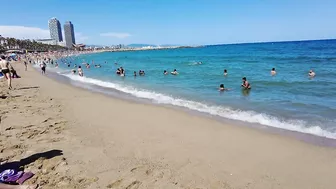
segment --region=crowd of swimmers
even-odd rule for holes
[[[242,89],[246,90],[250,90],[251,89],[251,85],[248,81],[246,77],[243,77],[242,79],[242,83],[241,85]],[[126,76],[125,75],[125,70],[123,67],[119,67],[116,71],[116,74],[122,77]],[[224,84],[220,84],[219,89],[219,91],[227,91],[231,89],[225,87]],[[78,72],[79,76],[84,76],[83,73],[81,66],[78,67]],[[308,74],[309,77],[315,77],[315,72],[312,70],[310,70]],[[271,72],[271,76],[275,76],[277,73],[275,69],[276,68],[272,68],[270,74]],[[141,76],[145,76],[145,71],[143,70],[139,70],[138,75]],[[177,75],[179,74],[175,68],[172,72],[170,72],[171,75]],[[228,73],[227,69],[224,69],[224,71],[223,75],[227,77]],[[164,75],[168,75],[169,73],[167,70],[164,70],[163,73]],[[134,77],[136,77],[138,72],[134,71],[133,74]],[[86,68],[90,68],[89,66],[91,65],[87,64],[86,63]],[[95,67],[99,68],[102,66],[98,65],[95,65]],[[77,72],[74,70],[72,70],[72,73],[74,74]],[[117,63],[114,64],[117,65]],[[76,68],[76,63],[75,66]],[[105,62],[106,64],[106,61]]]
[[[251,88],[251,86],[249,82],[248,82],[246,77],[243,77],[242,79],[242,83],[241,85],[242,89],[246,90],[250,90]],[[220,84],[219,89],[219,91],[226,91],[230,90],[229,88],[225,88],[224,84]],[[308,74],[309,77],[311,78],[315,77],[315,72],[312,70],[310,70]],[[271,76],[275,76],[277,73],[275,69],[276,68],[272,68],[270,74],[271,72]],[[227,76],[228,74],[227,70],[225,68],[224,72],[224,76]]]
[[[246,90],[250,90],[251,89],[251,85],[248,81],[246,77],[243,77],[242,79],[242,83],[241,85],[242,89]],[[126,75],[125,70],[123,67],[119,67],[116,71],[116,74],[122,77],[125,77]],[[77,67],[77,64],[74,64],[74,68],[79,68],[77,69],[79,77],[80,76],[83,77],[84,75],[82,67],[80,66]],[[133,73],[133,76],[136,77],[137,75],[141,76],[145,76],[145,71],[143,70],[139,70],[138,74],[135,70]],[[224,84],[220,84],[219,89],[219,91],[227,91],[232,89],[230,89],[225,87]],[[312,70],[310,70],[308,74],[309,77],[311,78],[315,77],[315,72]],[[275,76],[277,73],[275,68],[272,68],[270,72],[271,76]],[[43,74],[45,73],[45,69],[46,65],[44,61],[41,65],[42,73]],[[171,75],[177,75],[179,74],[175,68],[172,72],[170,72]],[[92,63],[93,64],[95,68],[99,68],[102,66],[99,64],[94,64],[93,60]],[[223,75],[227,77],[228,73],[227,69],[224,69]],[[83,63],[88,70],[90,68],[90,64],[86,63]],[[167,70],[164,70],[163,73],[164,75],[168,75],[169,73]],[[70,71],[74,74],[76,74],[76,70],[74,69],[73,69]],[[71,60],[70,63],[67,63],[69,68],[71,65]],[[55,67],[58,67],[58,65],[56,61]],[[116,65],[118,65],[118,63],[113,63]],[[105,64],[107,63],[105,60]]]

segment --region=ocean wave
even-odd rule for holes
[[[163,94],[152,91],[137,88],[130,86],[126,86],[119,84],[100,80],[86,77],[81,77],[77,75],[69,74],[60,74],[76,81],[91,84],[106,88],[109,88],[123,92],[139,98],[148,99],[155,103],[161,104],[172,105],[204,113],[229,119],[242,121],[251,123],[255,123],[267,126],[289,130],[304,133],[320,136],[328,138],[336,139],[336,133],[331,132],[324,130],[318,125],[314,126],[308,126],[306,122],[301,120],[282,120],[276,117],[252,111],[235,110],[228,107],[210,105],[203,103],[192,101]]]
[[[194,66],[201,65],[204,63],[200,62],[192,62],[187,64],[190,66]]]

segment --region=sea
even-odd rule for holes
[[[214,45],[192,48],[119,52],[108,52],[82,55],[60,60],[58,69],[49,69],[70,80],[72,84],[116,96],[142,100],[159,105],[171,106],[229,120],[233,120],[246,125],[256,124],[261,126],[275,128],[329,138],[336,139],[336,40],[319,40],[313,41],[278,42],[240,44]],[[69,72],[75,65],[83,67],[85,77],[80,77]],[[242,77],[246,77],[252,88],[251,90],[241,90]],[[116,74],[117,67],[123,67],[127,76],[121,77]],[[92,66],[88,70],[83,63],[100,64],[100,69]],[[179,75],[163,75],[164,69],[171,73],[175,68]],[[220,83],[231,90],[222,92],[218,90]],[[308,77],[309,70],[313,70],[317,75],[313,78]],[[271,76],[270,72],[273,67],[277,72],[276,76]],[[145,70],[145,76],[138,76],[139,70]],[[223,75],[224,68],[228,73],[227,77]],[[137,71],[137,77],[133,76],[133,71]]]

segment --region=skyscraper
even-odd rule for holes
[[[50,37],[58,42],[59,42],[63,41],[62,37],[61,26],[59,21],[55,18],[51,18],[49,21],[49,27],[50,33]]]
[[[66,23],[65,21],[64,28],[65,41],[66,47],[71,48],[73,47],[73,44],[75,44],[75,37],[73,24],[69,21],[67,21]]]

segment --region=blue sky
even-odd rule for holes
[[[18,0],[14,1],[2,0],[1,4],[2,8],[0,24],[0,35],[22,38],[44,38],[49,36],[48,29],[48,19],[55,17],[60,20],[62,27],[65,21],[70,20],[74,24],[76,36],[76,42],[82,42],[88,44],[100,44],[104,45],[137,43],[156,44],[186,44],[193,45],[272,41],[319,39],[325,39],[336,38],[336,0],[330,0],[96,0],[92,1],[84,0]]]

